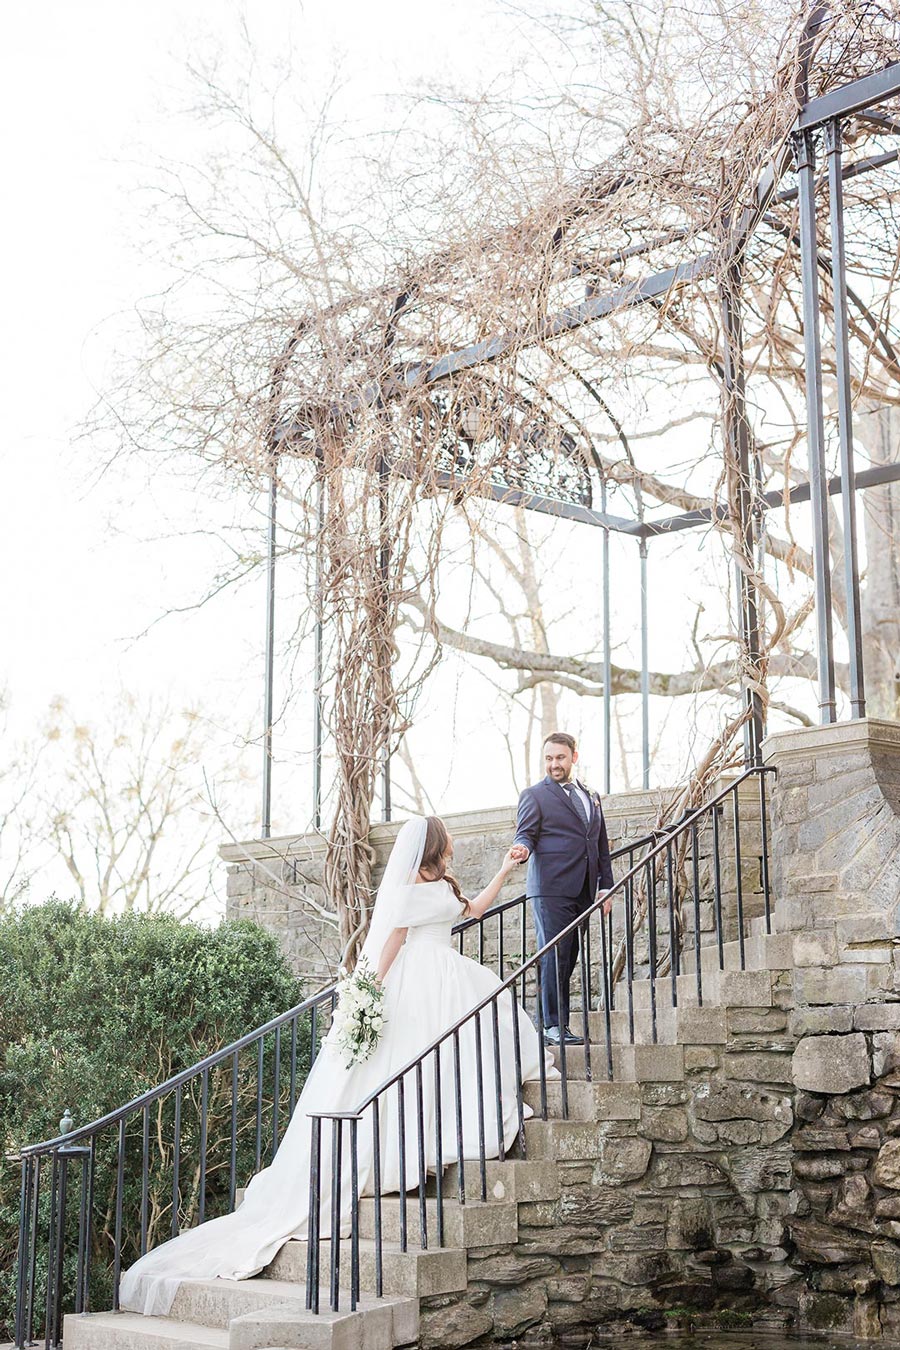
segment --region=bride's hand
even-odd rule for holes
[[[500,872],[503,877],[508,875],[520,865],[520,859],[514,855],[517,851],[514,845],[505,855],[501,864]]]

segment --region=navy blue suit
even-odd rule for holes
[[[532,902],[538,947],[542,947],[588,909],[595,900],[598,889],[609,889],[613,883],[607,832],[599,797],[579,783],[592,802],[588,822],[562,786],[547,775],[541,782],[524,790],[519,798],[515,842],[530,849],[526,891]],[[554,956],[543,958],[541,973],[544,1026],[567,1027],[569,1014],[569,983],[579,954],[576,935],[559,944],[559,999],[557,993],[557,961]]]

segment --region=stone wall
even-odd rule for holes
[[[520,1204],[517,1245],[470,1251],[467,1294],[426,1300],[422,1323],[424,1347],[466,1345],[476,1337],[546,1341],[564,1336],[585,1344],[596,1331],[628,1326],[655,1328],[699,1322],[714,1326],[791,1326],[795,1311],[776,1300],[780,1289],[798,1276],[791,1263],[786,1228],[797,1202],[792,1187],[794,1118],[787,980],[762,973],[759,979],[739,979],[733,987],[748,1003],[695,1019],[694,1040],[686,1018],[679,1045],[644,1047],[645,1066],[656,1074],[641,1083],[622,1083],[615,1119],[596,1123],[532,1122],[527,1126],[529,1155],[556,1158],[560,1182],[559,1199]]]

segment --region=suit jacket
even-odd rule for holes
[[[590,818],[586,825],[580,812],[561,785],[547,775],[541,782],[524,790],[519,798],[515,842],[530,849],[526,888],[528,897],[549,896],[578,897],[587,878],[592,899],[599,888],[608,889],[613,883],[607,832],[598,794],[579,784],[590,798],[592,806]]]

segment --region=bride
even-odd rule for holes
[[[333,1031],[325,1038],[272,1164],[252,1179],[241,1205],[232,1213],[196,1226],[144,1255],[121,1278],[120,1307],[150,1315],[166,1315],[181,1281],[214,1278],[245,1279],[263,1271],[289,1238],[306,1239],[309,1208],[311,1135],[310,1112],[352,1112],[500,986],[500,979],[484,966],[454,951],[451,928],[463,917],[482,917],[518,863],[507,852],[496,875],[476,899],[466,902],[448,869],[453,843],[441,819],[412,817],[400,829],[379,888],[361,958],[375,970],[384,988],[385,1031],[370,1058],[347,1067],[340,1056]],[[457,1160],[460,1134],[465,1159],[479,1158],[483,1136],[486,1157],[499,1156],[501,1124],[504,1150],[516,1139],[519,1121],[513,1006],[518,1023],[518,1054],[522,1080],[538,1078],[543,1047],[526,1013],[505,995],[497,1001],[500,1081],[496,1084],[492,1009],[460,1027],[457,1083],[456,1038],[441,1045],[441,1075],[435,1075],[433,1057],[424,1062],[421,1079],[425,1170],[433,1172]],[[418,1188],[422,1139],[417,1129],[416,1074],[408,1076],[403,1096],[393,1085],[363,1114],[358,1126],[359,1195],[373,1194],[375,1182],[372,1115],[378,1109],[381,1193]],[[326,1119],[322,1128],[320,1176],[331,1175],[331,1126]],[[343,1230],[349,1229],[350,1168],[344,1164],[340,1222]],[[329,1232],[331,1186],[323,1186],[319,1232]],[[442,1158],[436,1159],[435,1116],[440,1109]],[[440,1107],[436,1101],[435,1079],[440,1082]],[[558,1076],[548,1061],[547,1076]]]

